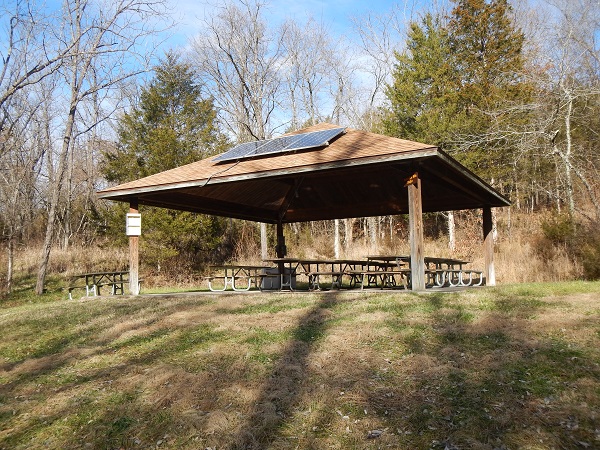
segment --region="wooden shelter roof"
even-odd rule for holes
[[[434,146],[347,128],[345,133],[332,140],[329,146],[238,161],[214,162],[214,156],[193,163],[100,191],[100,198],[141,204],[250,220],[269,223],[302,221],[398,214],[406,214],[408,210],[405,180],[417,171],[422,183],[422,203],[424,212],[471,209],[489,207],[508,206],[510,201],[455,160]],[[327,122],[295,132],[300,133],[338,127]]]

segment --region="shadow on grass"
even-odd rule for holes
[[[221,337],[222,333],[214,332],[210,326],[203,324],[178,330],[162,326],[152,329],[153,323],[161,321],[164,315],[181,314],[207,305],[211,300],[204,299],[185,304],[174,304],[162,307],[159,299],[130,302],[114,299],[108,302],[79,304],[73,307],[80,312],[62,320],[53,316],[33,318],[15,318],[11,323],[22,337],[22,342],[12,346],[18,350],[10,355],[13,361],[0,364],[0,377],[8,379],[0,384],[0,424],[5,425],[16,418],[23,426],[15,427],[8,433],[0,433],[0,449],[17,447],[27,442],[34,448],[37,437],[49,434],[43,446],[51,448],[77,448],[83,446],[94,448],[117,448],[132,446],[127,431],[140,423],[131,417],[145,417],[158,423],[155,434],[146,432],[146,438],[157,439],[170,420],[168,411],[157,411],[152,407],[144,406],[138,386],[124,389],[116,386],[115,379],[133,376],[138,368],[156,364],[163,358]],[[117,352],[156,342],[148,352],[134,352],[120,361],[111,360]],[[40,416],[29,413],[31,406],[41,406],[48,399],[52,399],[53,408],[41,408],[47,412]],[[57,438],[54,430],[77,429],[79,433],[73,438],[69,433]],[[101,367],[85,369],[86,362],[93,359],[105,360]],[[58,311],[71,305],[67,303],[56,307]],[[147,319],[148,310],[153,310],[154,318]],[[12,411],[5,408],[6,402],[13,405]],[[82,386],[92,386],[82,391]],[[167,345],[161,345],[164,337]],[[2,356],[8,356],[4,350]]]
[[[38,358],[28,358],[21,345],[15,345],[18,364],[0,366],[0,376],[8,380],[0,389],[0,448],[215,448],[244,449],[281,448],[459,448],[464,449],[551,448],[591,448],[600,441],[598,416],[600,376],[595,342],[600,336],[590,336],[591,346],[581,346],[560,332],[561,324],[537,324],[536,317],[551,321],[546,313],[557,306],[538,297],[483,290],[477,297],[442,293],[418,295],[328,293],[316,296],[215,297],[201,299],[116,301],[108,308],[95,310],[92,303],[79,305],[79,312],[58,326],[51,317],[36,323],[11,318],[11,337],[24,324],[31,323],[30,334],[49,331],[45,347],[31,349]],[[583,330],[598,330],[596,314],[576,318]],[[368,441],[367,434],[372,428],[384,431],[380,437]]]
[[[417,446],[429,441],[431,448],[452,448],[503,449],[529,445],[534,442],[542,448],[591,448],[600,441],[598,415],[590,412],[599,401],[589,398],[589,393],[577,393],[577,384],[599,386],[600,370],[592,355],[572,345],[563,337],[539,335],[528,328],[530,318],[542,313],[550,306],[541,299],[502,293],[493,294],[485,309],[493,311],[477,321],[457,299],[441,293],[422,297],[422,310],[427,311],[426,320],[431,323],[426,327],[410,324],[406,319],[407,313],[394,322],[392,329],[399,332],[410,329],[397,342],[408,351],[407,366],[399,369],[402,374],[397,381],[414,380],[412,389],[395,388],[392,382],[372,392],[368,404],[378,412],[389,429],[408,435],[407,440]],[[574,395],[582,397],[580,407],[570,403]]]
[[[311,352],[324,336],[328,327],[327,312],[336,304],[338,296],[337,292],[330,292],[320,298],[319,302],[315,305],[301,318],[292,333],[292,338],[286,347],[277,363],[269,375],[249,416],[244,422],[229,448],[233,450],[252,449],[265,449],[280,436],[278,432],[286,423],[286,419],[292,415],[292,411],[296,405],[300,386],[308,374],[307,363]]]
[[[194,436],[194,430],[210,430],[227,408],[220,399],[228,389],[247,381],[248,362],[237,353],[213,354],[209,347],[230,340],[234,346],[241,335],[219,330],[218,320],[212,323],[204,308],[211,300],[191,301],[186,304],[160,304],[160,300],[154,299],[145,304],[116,301],[96,315],[93,304],[89,304],[90,310],[78,305],[81,312],[57,326],[54,318],[22,320],[29,328],[31,350],[21,351],[13,362],[0,368],[11,379],[0,387],[0,400],[15,406],[14,395],[20,393],[22,407],[10,410],[0,405],[0,421],[13,429],[8,434],[0,432],[0,448],[11,448],[28,443],[53,448],[126,448],[166,443],[166,435],[183,426]],[[295,403],[295,392],[305,376],[306,361],[312,349],[323,338],[326,328],[326,309],[336,303],[336,293],[315,300],[294,302],[283,310],[310,308],[292,329],[275,335],[288,341],[269,373],[254,408],[233,439],[230,433],[225,443],[237,442],[231,448],[264,448],[274,439]],[[252,298],[228,308],[215,307],[215,316],[278,312],[282,309],[270,299],[255,304]],[[41,416],[30,414],[31,407],[48,411]],[[179,324],[166,318],[186,316],[190,316]],[[181,416],[179,406],[187,404],[186,417]],[[48,398],[53,400],[51,409],[42,407]],[[227,301],[226,296],[218,296],[219,302]],[[185,437],[175,436],[179,440],[188,443]],[[84,368],[93,359],[90,369]],[[114,362],[111,355],[119,355]],[[158,318],[148,320],[147,315]],[[225,372],[230,378],[222,378]]]

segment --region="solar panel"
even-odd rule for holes
[[[308,133],[299,134],[300,139],[294,142],[293,145],[285,150],[297,150],[316,147],[319,147],[328,143],[328,141],[338,136],[342,132],[344,131],[344,128],[338,128],[332,129]]]
[[[253,141],[245,143],[240,144],[236,146],[224,153],[213,159],[213,161],[222,161],[233,160],[241,158],[250,153],[255,151],[259,147],[269,140],[262,140],[260,141]]]
[[[257,156],[276,154],[285,152],[320,147],[328,144],[329,141],[344,132],[345,128],[331,129],[313,132],[303,133],[295,135],[283,136],[269,140],[256,141],[240,144],[213,159],[213,161],[220,162],[230,161],[251,158]]]
[[[246,155],[249,157],[258,155],[262,155],[274,153],[279,153],[288,150],[288,147],[298,140],[298,135],[294,135],[292,136],[284,136],[273,139],[267,142],[263,145],[258,148],[253,153]]]

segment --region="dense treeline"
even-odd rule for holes
[[[36,291],[43,292],[52,247],[95,242],[110,235],[112,243],[122,240],[123,208],[97,201],[94,192],[107,184],[127,181],[206,157],[238,142],[266,138],[316,122],[327,121],[439,145],[506,194],[520,211],[547,209],[566,216],[543,225],[549,243],[564,246],[591,268],[599,253],[591,238],[582,247],[580,238],[600,220],[597,149],[600,111],[600,51],[595,40],[600,27],[600,6],[593,0],[548,0],[540,2],[497,0],[456,0],[414,13],[406,24],[400,7],[382,14],[354,18],[355,34],[344,38],[330,33],[328,25],[312,19],[291,19],[276,25],[268,22],[264,3],[250,0],[233,0],[214,8],[185,49],[147,51],[169,25],[164,0],[68,0],[57,9],[30,0],[5,2],[2,8],[0,87],[0,226],[7,257],[5,289],[12,290],[14,253],[27,244],[41,246]],[[155,267],[197,267],[210,260],[230,257],[236,243],[256,239],[253,225],[224,219],[149,209],[144,212],[143,260]],[[402,219],[345,220],[342,228],[347,246],[356,232],[374,236],[388,220],[391,233]],[[444,220],[453,221],[455,216],[448,212]]]

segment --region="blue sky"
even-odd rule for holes
[[[388,12],[397,4],[408,18],[413,10],[422,10],[423,6],[436,0],[402,0],[398,1],[382,0],[266,0],[265,16],[272,23],[281,23],[287,18],[292,18],[303,23],[307,18],[311,17],[329,27],[332,35],[337,36],[343,35],[351,40],[352,17],[364,16],[368,13],[381,14]],[[215,0],[168,0],[173,8],[173,15],[179,24],[174,31],[174,35],[170,41],[175,45],[185,45],[186,41],[196,33],[202,25],[202,17],[213,8],[209,4],[215,4]]]
[[[265,16],[271,25],[276,25],[290,18],[302,23],[311,17],[326,26],[332,36],[344,36],[348,41],[353,41],[355,37],[352,32],[352,18],[364,16],[368,13],[379,15],[389,13],[395,6],[407,20],[414,12],[422,11],[431,4],[447,4],[450,0],[300,0],[258,0],[264,3]],[[223,4],[225,0],[166,0],[172,17],[177,24],[170,31],[170,37],[161,47],[168,48],[185,46],[194,35],[201,29],[205,15],[214,9],[215,5]],[[51,9],[60,9],[61,0],[45,0],[45,5]]]

